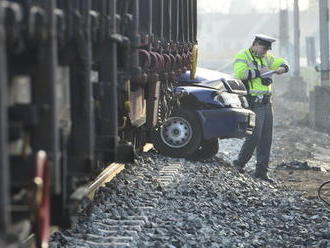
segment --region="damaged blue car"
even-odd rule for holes
[[[233,138],[241,138],[252,134],[255,123],[255,116],[254,112],[248,109],[248,104],[245,95],[247,94],[246,89],[243,83],[227,74],[212,70],[197,68],[195,79],[190,79],[190,73],[189,71],[176,78],[178,84],[174,90],[178,105],[172,115],[158,128],[153,141],[154,147],[161,153],[167,156],[187,158],[197,160],[202,160],[212,158],[218,151],[219,146],[218,139]]]

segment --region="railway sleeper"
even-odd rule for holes
[[[122,226],[129,225],[144,225],[146,222],[143,220],[123,220],[105,219],[103,223],[114,226],[120,226],[124,225]]]
[[[122,232],[116,231],[110,231],[105,229],[99,228],[98,231],[101,235],[106,236],[113,236],[120,233],[123,235],[121,236],[126,236],[123,234],[126,234],[128,236],[134,236],[132,237],[138,236],[138,232],[136,231],[128,230],[120,231]]]
[[[111,225],[101,222],[95,221],[97,222],[93,222],[93,224],[95,227],[99,226],[101,228],[105,230],[112,231],[124,231],[122,230],[129,231],[141,231],[142,229],[141,225]]]
[[[71,240],[69,239],[74,240],[77,246],[77,247],[86,248],[92,247],[95,248],[125,248],[130,247],[129,242],[106,242],[98,243],[100,242],[91,241],[83,239],[78,239],[74,237],[66,236],[64,236],[66,239]]]
[[[101,236],[101,235],[86,233],[88,234],[76,234],[72,235],[76,238],[81,239],[86,239],[86,241],[99,242],[105,242],[109,243],[111,242],[118,243],[127,242],[127,243],[133,240],[133,237],[131,236],[118,236],[120,235],[112,236]]]

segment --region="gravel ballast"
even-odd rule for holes
[[[301,193],[295,192],[279,185],[274,185],[255,179],[250,173],[240,174],[225,161],[219,157],[207,162],[195,162],[164,157],[153,151],[149,151],[137,159],[135,165],[128,165],[127,169],[104,187],[99,190],[94,199],[81,213],[77,224],[71,229],[61,232],[54,233],[51,238],[50,247],[203,247],[330,247],[330,230],[329,209],[325,204],[316,199],[312,200],[304,198]],[[162,184],[159,177],[167,166],[174,163],[181,163],[177,171],[165,177],[171,179],[170,184]]]

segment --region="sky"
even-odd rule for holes
[[[294,0],[199,0],[198,3],[199,11],[202,12],[217,12],[228,13],[230,6],[233,1],[240,2],[240,6],[244,5],[248,5],[251,4],[257,11],[268,12],[273,12],[277,11],[280,7],[285,8],[287,4],[292,10]],[[305,10],[308,6],[308,0],[299,0],[299,6],[300,10]]]

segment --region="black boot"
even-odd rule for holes
[[[261,166],[257,164],[256,168],[255,177],[264,181],[271,183],[275,183],[273,179],[268,176],[267,173],[268,170],[267,169],[268,166]]]
[[[266,174],[267,175],[260,175],[256,173],[255,176],[257,178],[270,183],[272,184],[276,182]]]
[[[237,169],[239,173],[244,173],[244,165],[241,164],[241,162],[240,164],[238,160],[234,160],[232,163],[233,167]]]

